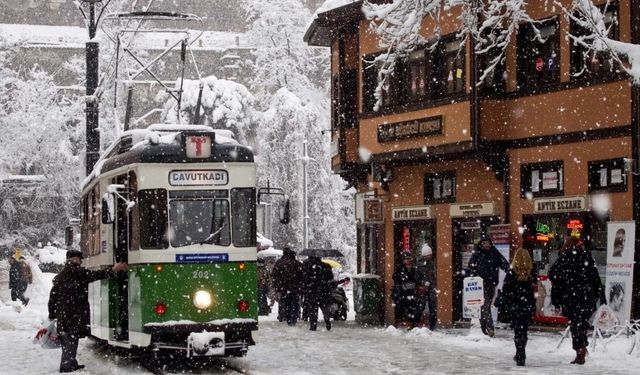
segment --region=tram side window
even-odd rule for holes
[[[168,247],[167,234],[168,221],[167,208],[167,191],[164,189],[156,189],[154,190],[141,190],[138,195],[139,201],[140,244],[142,249],[164,249]]]
[[[233,244],[237,247],[256,247],[255,198],[255,189],[251,188],[245,188],[243,189],[232,189],[231,194],[232,220],[233,232],[232,230]]]

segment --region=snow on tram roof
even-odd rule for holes
[[[153,124],[145,129],[133,129],[122,132],[102,154],[91,173],[84,179],[80,185],[81,191],[85,188],[91,179],[101,174],[101,170],[105,160],[109,158],[113,152],[114,148],[118,147],[122,139],[126,137],[131,137],[132,149],[150,144],[169,144],[174,143],[176,135],[183,131],[192,131],[213,132],[216,134],[215,139],[215,144],[237,145],[241,144],[235,138],[234,134],[231,130],[223,129],[214,129],[209,126],[204,125],[172,124]]]

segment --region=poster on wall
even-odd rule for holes
[[[621,323],[629,321],[631,312],[634,253],[635,231],[635,221],[626,221],[624,222],[609,222],[607,229],[607,259],[606,276],[605,295],[608,305],[614,312]]]

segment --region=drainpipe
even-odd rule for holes
[[[631,119],[632,141],[632,157],[633,161],[632,174],[632,190],[633,212],[633,218],[636,227],[635,232],[634,262],[633,291],[632,320],[640,318],[640,175],[637,174],[640,167],[640,84],[634,84],[632,87],[632,113]],[[630,0],[631,20],[630,19],[631,31],[631,42],[636,45],[640,45],[640,0]]]
[[[478,73],[478,65],[475,48],[476,44],[474,38],[470,38],[470,58],[471,70],[470,75],[471,87],[470,110],[472,144],[473,152],[478,152],[479,140],[480,112],[480,105],[478,95],[478,90],[477,83],[479,74]],[[478,24],[480,21],[480,17],[478,5],[478,1],[474,0],[473,4]]]

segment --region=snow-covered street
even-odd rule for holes
[[[514,350],[510,330],[499,330],[495,339],[489,339],[479,334],[470,334],[468,329],[440,330],[434,333],[424,329],[406,331],[393,328],[363,328],[352,321],[334,323],[332,331],[326,331],[322,322],[317,332],[311,332],[303,321],[294,328],[277,321],[273,313],[260,321],[260,329],[255,334],[257,345],[250,349],[247,357],[228,360],[233,366],[250,374],[475,374],[501,374],[513,372],[524,374],[548,374],[552,373],[575,374],[633,374],[640,364],[637,351],[630,355],[624,353],[627,346],[626,338],[608,344],[606,353],[600,345],[588,358],[587,364],[583,366],[569,365],[573,355],[569,342],[565,340],[560,349],[555,350],[559,336],[555,333],[530,333],[526,368],[516,367],[512,359]],[[43,349],[31,341],[46,313],[47,293],[53,274],[42,273],[34,267],[34,283],[30,289],[31,302],[25,309],[7,299],[7,289],[1,290],[0,321],[0,352],[3,374],[47,374],[57,372],[60,350]],[[123,357],[110,350],[99,347],[90,340],[81,340],[78,362],[88,365],[83,374],[140,374],[149,373],[137,362]],[[218,366],[199,373],[238,373],[234,370],[223,370]],[[169,372],[193,373],[189,367],[172,366]],[[3,261],[0,273],[0,282],[7,280]]]

